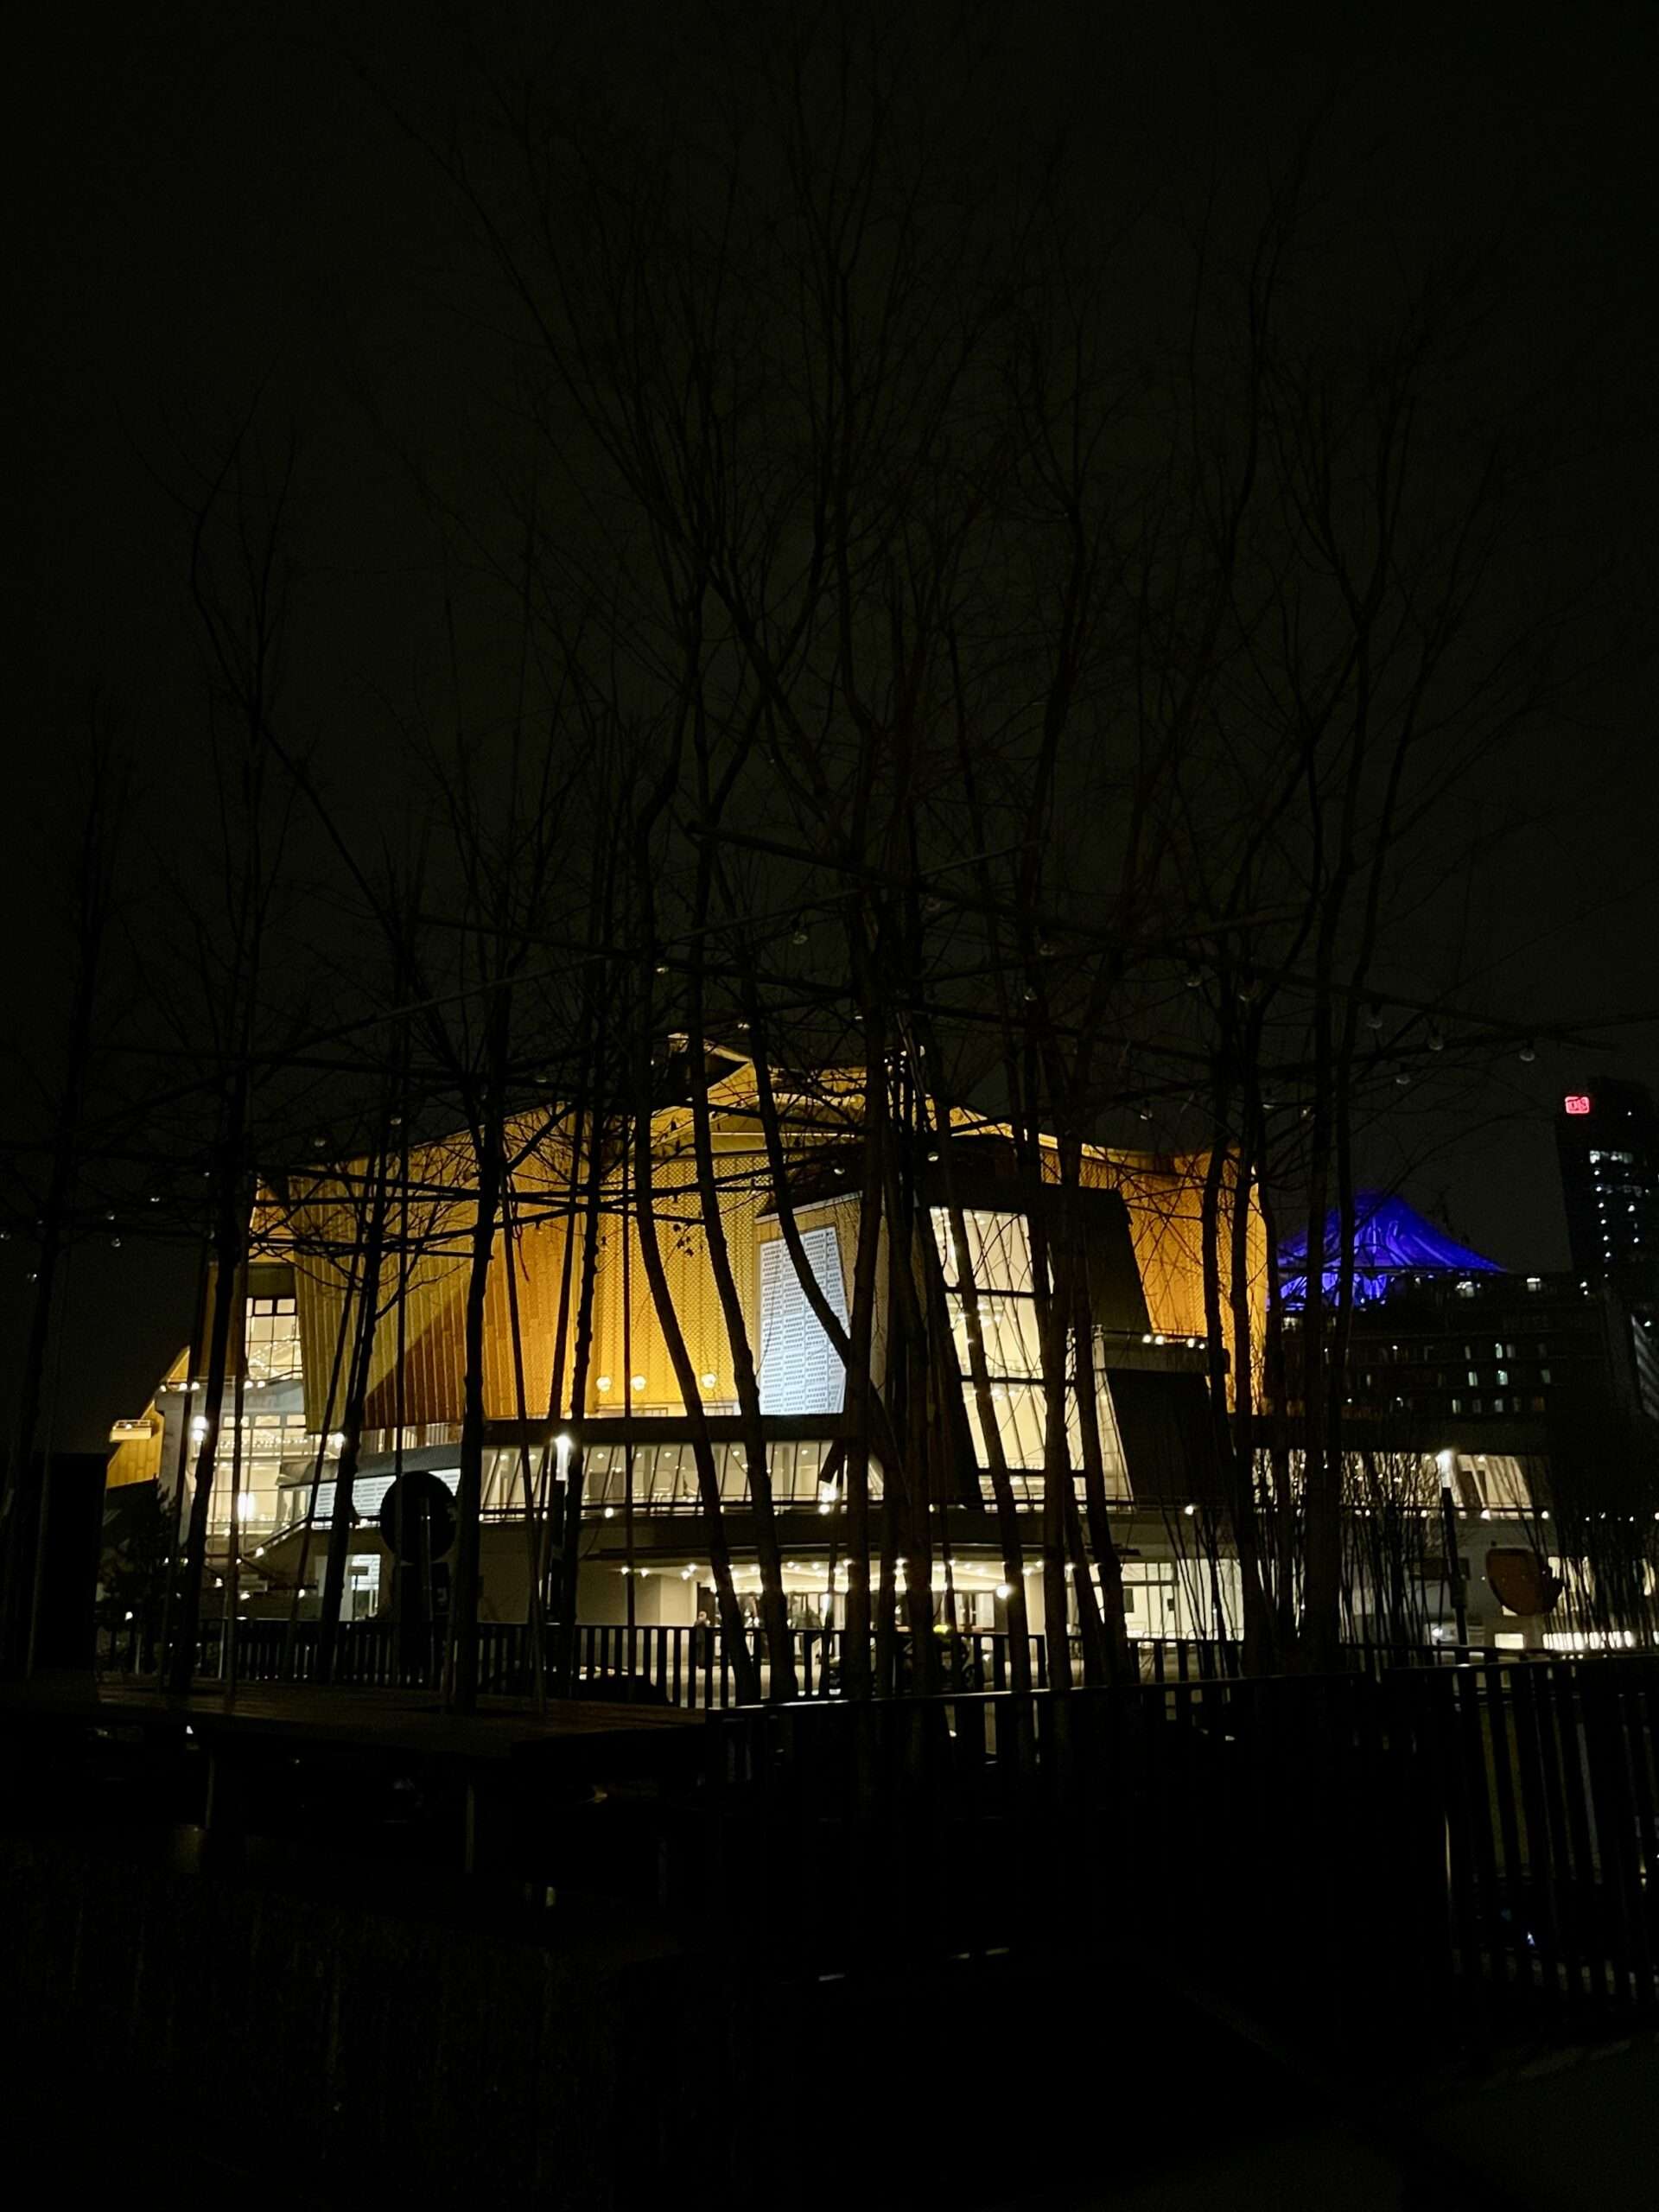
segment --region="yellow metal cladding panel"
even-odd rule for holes
[[[462,1408],[465,1302],[470,1263],[471,1205],[442,1192],[472,1179],[467,1149],[442,1145],[410,1156],[410,1180],[418,1192],[408,1231],[415,1256],[387,1259],[372,1362],[366,1422],[371,1427],[460,1421]],[[567,1231],[569,1160],[562,1139],[543,1136],[513,1168],[515,1235],[497,1232],[485,1304],[485,1405],[491,1418],[518,1418],[521,1399],[530,1419],[545,1415],[552,1378]],[[294,1263],[304,1362],[308,1424],[314,1431],[340,1424],[347,1358],[359,1311],[336,1252],[360,1238],[361,1208],[346,1186],[318,1179],[302,1205],[263,1205],[257,1219],[264,1250]],[[632,1206],[632,1179],[616,1168],[603,1191],[588,1404],[595,1411],[679,1406],[680,1397],[645,1271]],[[658,1117],[653,1205],[667,1284],[695,1373],[714,1376],[704,1395],[722,1401],[734,1394],[731,1355],[701,1215],[689,1116],[680,1112]],[[752,1125],[717,1128],[715,1140],[728,1250],[747,1318],[758,1297],[755,1218],[770,1190]],[[582,1258],[579,1234],[571,1264],[565,1369],[569,1375]],[[400,1290],[404,1353],[402,1402],[395,1388]]]
[[[409,1205],[394,1206],[393,1240],[407,1230],[412,1257],[388,1256],[371,1370],[367,1424],[373,1428],[461,1420],[474,1163],[465,1138],[410,1153]],[[531,1420],[545,1416],[553,1370],[569,1204],[569,1157],[563,1132],[522,1118],[508,1128],[516,1234],[496,1236],[486,1303],[485,1406],[493,1419],[517,1418],[521,1400]],[[603,1188],[588,1403],[589,1412],[677,1409],[681,1399],[643,1262],[631,1171],[616,1162]],[[1084,1181],[1122,1195],[1153,1328],[1173,1337],[1205,1333],[1201,1217],[1205,1156],[1171,1159],[1094,1148],[1084,1154]],[[335,1253],[359,1237],[362,1170],[350,1181],[319,1179],[298,1202],[263,1201],[256,1220],[264,1251],[294,1264],[304,1355],[308,1424],[315,1430],[340,1424],[345,1368],[330,1407],[328,1388],[346,1311],[346,1280]],[[660,1113],[653,1124],[653,1210],[670,1296],[704,1397],[724,1403],[734,1395],[732,1356],[702,1220],[689,1111]],[[709,1093],[721,1222],[751,1344],[758,1352],[759,1244],[773,1235],[772,1179],[755,1117],[753,1071],[743,1067]],[[791,1156],[845,1140],[858,1126],[861,1079],[855,1071],[832,1074],[782,1096]],[[803,1226],[836,1221],[843,1269],[854,1265],[855,1205],[802,1211]],[[1266,1241],[1259,1215],[1253,1209],[1249,1229],[1253,1305],[1259,1329],[1265,1299]],[[582,1260],[579,1227],[571,1259],[565,1371],[570,1370]],[[403,1391],[396,1390],[399,1290],[403,1291]],[[1009,1133],[958,1112],[957,1125],[990,1136]],[[1223,1247],[1230,1236],[1231,1176],[1223,1190]]]
[[[627,1404],[644,1409],[677,1408],[683,1402],[646,1274],[631,1186],[625,1197],[620,1177],[607,1193],[609,1210],[603,1227],[595,1291],[589,1410],[619,1412]],[[726,1400],[734,1395],[731,1353],[702,1219],[688,1132],[671,1125],[662,1135],[652,1178],[652,1212],[669,1297],[702,1393],[709,1399]],[[731,1265],[747,1315],[753,1306],[753,1213],[744,1198],[722,1191],[720,1209]],[[717,1170],[723,1179],[730,1169],[729,1156],[722,1151]],[[598,1388],[601,1377],[609,1377],[608,1389]]]
[[[1086,1186],[1116,1191],[1124,1200],[1136,1262],[1153,1330],[1171,1337],[1201,1336],[1206,1333],[1203,1258],[1203,1195],[1210,1154],[1163,1155],[1091,1147],[1084,1150],[1080,1175]],[[1246,1227],[1253,1341],[1258,1360],[1265,1323],[1268,1273],[1268,1237],[1259,1209],[1252,1206]],[[1230,1161],[1224,1174],[1218,1212],[1224,1299],[1227,1294],[1236,1173]],[[953,1125],[974,1135],[1013,1140],[1007,1125],[988,1123],[959,1110],[952,1114]],[[1043,1140],[1044,1174],[1058,1179],[1058,1153],[1050,1140]]]
[[[111,1439],[115,1447],[106,1465],[105,1489],[129,1486],[157,1479],[161,1472],[165,1421],[156,1400],[152,1400],[139,1417],[118,1423]],[[188,1379],[189,1354],[188,1346],[179,1351],[162,1378],[163,1386],[180,1384]]]
[[[539,1418],[548,1411],[566,1232],[562,1221],[533,1222],[510,1237],[498,1233],[485,1300],[485,1394],[486,1412],[493,1418]],[[577,1286],[573,1278],[570,1293],[574,1301]],[[514,1308],[518,1324],[515,1357]]]
[[[1102,1154],[1085,1159],[1083,1173],[1086,1182],[1117,1192],[1124,1202],[1149,1319],[1155,1332],[1174,1335],[1205,1333],[1205,1308],[1202,1259],[1202,1165],[1194,1174],[1188,1161],[1164,1163]]]
[[[681,1395],[646,1273],[631,1164],[608,1176],[603,1194],[588,1402],[589,1412],[679,1409]],[[652,1213],[670,1300],[702,1396],[725,1403],[735,1395],[731,1346],[715,1274],[699,1191],[690,1115],[682,1109],[659,1115],[653,1133]],[[743,1109],[754,1096],[741,1074],[710,1094],[720,1222],[751,1346],[757,1333],[760,1241],[768,1231],[760,1217],[772,1205],[771,1177],[752,1115]],[[523,1231],[518,1241],[518,1290],[527,1406],[533,1418],[546,1409],[556,1340],[565,1230],[561,1222]],[[518,1406],[506,1273],[504,1265],[492,1274],[486,1387],[490,1413],[512,1416]],[[571,1304],[566,1371],[574,1355],[574,1305],[581,1264],[580,1236],[571,1260]],[[556,1185],[552,1202],[565,1203]]]
[[[387,1426],[395,1419],[393,1376],[399,1340],[397,1305],[403,1302],[404,1402],[397,1410],[407,1424],[459,1419],[461,1365],[459,1329],[452,1325],[463,1292],[472,1209],[465,1195],[446,1195],[464,1184],[467,1163],[454,1146],[434,1146],[410,1154],[408,1198],[392,1205],[368,1381],[370,1427]],[[352,1338],[357,1332],[361,1306],[345,1253],[361,1242],[364,1227],[363,1169],[358,1166],[353,1185],[319,1178],[279,1211],[268,1203],[258,1216],[264,1251],[292,1262],[301,1333],[308,1427],[314,1432],[338,1427],[343,1414]]]
[[[1123,1199],[1151,1325],[1155,1332],[1173,1336],[1205,1335],[1206,1329],[1204,1287],[1202,1215],[1203,1192],[1209,1164],[1208,1154],[1170,1156],[1090,1147],[1082,1153],[1081,1175],[1084,1186],[1116,1191]],[[1254,1334],[1258,1343],[1265,1319],[1268,1243],[1259,1211],[1252,1208],[1247,1229]],[[1013,1141],[1013,1129],[957,1109],[952,1124],[965,1134]],[[1224,1261],[1230,1248],[1235,1174],[1229,1163],[1221,1190],[1219,1233]],[[1058,1150],[1045,1138],[1041,1153],[1044,1175],[1058,1179]]]
[[[115,1446],[107,1463],[105,1480],[107,1490],[156,1481],[160,1474],[162,1442],[162,1422],[160,1414],[153,1410],[146,1421],[143,1435],[124,1435]]]
[[[1208,1154],[1167,1158],[1101,1151],[1084,1157],[1084,1180],[1118,1192],[1126,1205],[1135,1255],[1153,1329],[1173,1337],[1207,1334],[1203,1266],[1203,1193],[1209,1166]],[[1259,1352],[1265,1325],[1268,1246],[1260,1209],[1251,1206],[1246,1226],[1253,1344]],[[1228,1302],[1236,1176],[1230,1163],[1221,1185],[1217,1217],[1224,1306]]]

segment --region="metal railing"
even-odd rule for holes
[[[697,1710],[728,1710],[740,1703],[742,1671],[720,1629],[709,1626],[582,1624],[576,1636],[576,1690],[584,1696],[607,1694]],[[443,1632],[432,1627],[412,1643],[396,1621],[378,1618],[340,1624],[334,1680],[343,1687],[435,1688],[442,1677]],[[235,1629],[235,1675],[247,1683],[314,1680],[319,1627],[316,1621],[244,1620]],[[973,1630],[938,1637],[931,1670],[938,1689],[953,1694],[1011,1688],[1010,1639],[1003,1630]],[[1243,1673],[1243,1647],[1229,1639],[1131,1639],[1141,1681],[1150,1685],[1235,1679]],[[531,1696],[537,1688],[531,1630],[524,1623],[481,1623],[478,1681],[486,1694]],[[842,1693],[846,1668],[846,1631],[798,1628],[790,1633],[797,1695],[807,1699],[834,1699]],[[1372,1675],[1399,1667],[1452,1668],[1485,1656],[1465,1645],[1363,1643],[1344,1647],[1344,1669]],[[101,1662],[111,1674],[153,1672],[156,1656],[135,1625],[107,1633]],[[198,1636],[195,1671],[205,1680],[224,1679],[228,1666],[225,1623],[204,1622]],[[908,1630],[893,1640],[889,1694],[905,1694],[918,1688]],[[745,1632],[747,1670],[766,1696],[772,1685],[766,1632],[756,1627]],[[1036,1633],[1030,1637],[1032,1684],[1043,1690],[1050,1681],[1050,1640]],[[1073,1681],[1082,1681],[1082,1651],[1075,1635],[1068,1640]],[[550,1682],[557,1629],[545,1630],[544,1670]],[[1541,1662],[1548,1655],[1503,1654],[1505,1663]]]
[[[1008,1949],[1086,1949],[1218,1988],[1241,2006],[1355,2037],[1405,2037],[1441,2012],[1481,2026],[1545,2013],[1659,2021],[1659,1658],[1646,1655],[1454,1654],[1446,1646],[1353,1650],[1348,1671],[1326,1676],[1240,1677],[1232,1646],[1141,1644],[1141,1683],[1059,1693],[1007,1689],[1007,1640],[986,1630],[961,1639],[961,1672],[937,1696],[840,1697],[841,1636],[800,1630],[791,1639],[799,1696],[789,1704],[739,1706],[737,1673],[710,1629],[584,1624],[576,1636],[579,1693],[710,1710],[702,1784],[686,1806],[652,1815],[692,1827],[665,1832],[703,1923],[802,1974],[830,1974],[912,1953],[938,1959]],[[411,1656],[393,1623],[345,1624],[337,1678],[344,1684],[435,1683],[440,1637]],[[316,1624],[242,1623],[238,1669],[245,1682],[308,1679],[315,1663]],[[481,1624],[480,1678],[485,1691],[522,1694],[531,1688],[529,1633],[522,1624]],[[770,1687],[763,1637],[745,1638],[763,1695]],[[197,1655],[208,1676],[220,1651],[214,1623]]]
[[[901,1959],[1037,1949],[1119,1959],[1202,1987],[1315,2044],[1325,2034],[1378,2052],[1452,2018],[1461,2032],[1501,2030],[1552,2014],[1630,2022],[1659,2020],[1659,1659],[1616,1656],[1518,1660],[1507,1654],[1464,1663],[1322,1676],[1194,1681],[1113,1689],[749,1708],[711,1722],[704,1908],[728,1939],[803,1974],[836,1974]]]

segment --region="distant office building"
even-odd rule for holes
[[[1542,1491],[1548,1463],[1581,1456],[1576,1446],[1603,1427],[1601,1411],[1659,1420],[1659,1360],[1612,1284],[1580,1275],[1514,1274],[1454,1241],[1396,1196],[1362,1192],[1356,1203],[1348,1409],[1356,1443],[1463,1454],[1469,1467],[1505,1469],[1501,1491]],[[1295,1322],[1307,1302],[1307,1237],[1302,1232],[1281,1245],[1281,1294],[1294,1321],[1288,1378],[1296,1396],[1305,1353]],[[1327,1300],[1337,1297],[1338,1231],[1333,1217],[1327,1224],[1323,1277]]]
[[[1590,1284],[1611,1283],[1651,1331],[1659,1308],[1659,1116],[1649,1092],[1637,1084],[1609,1080],[1565,1096],[1556,1119],[1557,1142],[1573,1263],[1579,1278]]]
[[[1650,1533],[1659,1500],[1659,1341],[1640,1325],[1618,1286],[1606,1277],[1512,1273],[1457,1243],[1394,1195],[1362,1192],[1356,1197],[1352,1258],[1353,1291],[1343,1412],[1344,1482],[1363,1532],[1400,1515],[1402,1500],[1446,1498],[1473,1541],[1460,1566],[1465,1619],[1499,1647],[1531,1642],[1565,1650],[1630,1631],[1611,1622],[1617,1590],[1648,1588]],[[1298,1233],[1280,1246],[1281,1289],[1287,1312],[1285,1443],[1295,1448],[1312,1360],[1329,1357],[1335,1322],[1328,1304],[1319,1338],[1308,1331],[1309,1238]],[[1520,1601],[1512,1575],[1524,1553],[1569,1594],[1539,1608]],[[1328,1300],[1340,1289],[1338,1223],[1327,1218],[1320,1272]],[[1370,1568],[1370,1599],[1388,1623],[1388,1564],[1379,1558]],[[1434,1471],[1427,1485],[1412,1488],[1411,1468]],[[1443,1635],[1450,1600],[1441,1599],[1437,1625]]]

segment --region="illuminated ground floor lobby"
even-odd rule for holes
[[[584,1624],[672,1632],[691,1638],[719,1622],[718,1604],[701,1519],[696,1512],[600,1505],[584,1514],[576,1616]],[[1124,1505],[1113,1510],[1130,1639],[1148,1643],[1205,1643],[1217,1638],[1218,1605],[1227,1637],[1237,1636],[1242,1605],[1237,1563],[1224,1546],[1206,1549],[1189,1517]],[[1535,1537],[1527,1523],[1468,1516],[1459,1527],[1460,1615],[1436,1540],[1426,1534],[1414,1566],[1421,1642],[1468,1641],[1497,1650],[1586,1649],[1583,1637],[1548,1618],[1523,1619],[1505,1608],[1484,1571],[1493,1551],[1523,1552]],[[936,1518],[930,1578],[936,1627],[982,1636],[1006,1635],[1012,1591],[989,1511],[952,1510]],[[777,1533],[791,1629],[804,1636],[833,1632],[845,1626],[849,1567],[836,1538],[842,1516],[812,1508],[779,1511]],[[248,1561],[250,1586],[239,1608],[246,1618],[315,1619],[327,1535],[324,1522],[291,1527]],[[480,1533],[480,1618],[486,1624],[523,1623],[528,1612],[528,1550],[524,1514],[499,1508],[486,1516]],[[361,1515],[350,1539],[344,1611],[352,1620],[387,1619],[397,1611],[397,1567],[372,1516]],[[759,1629],[761,1581],[751,1513],[728,1510],[724,1518],[734,1589],[747,1625]],[[1020,1520],[1030,1533],[1022,1565],[1027,1625],[1035,1637],[1047,1632],[1036,1512],[1025,1507]],[[1391,1641],[1366,1597],[1363,1575],[1354,1597],[1356,1637]],[[880,1577],[883,1507],[873,1510],[871,1585]],[[902,1549],[895,1570],[899,1618],[906,1616]]]
[[[1471,1643],[1496,1650],[1592,1649],[1573,1621],[1510,1611],[1491,1579],[1495,1555],[1527,1556],[1554,1571],[1548,1516],[1532,1510],[1541,1462],[1457,1452],[1424,1457],[1417,1488],[1427,1504],[1352,1507],[1344,1544],[1351,1560],[1348,1632],[1358,1642]],[[594,1422],[586,1439],[577,1618],[583,1624],[694,1638],[720,1619],[690,1424],[661,1418]],[[1241,1578],[1211,1478],[1193,1475],[1194,1455],[1148,1433],[1110,1471],[1109,1514],[1122,1565],[1128,1633],[1143,1644],[1204,1643],[1238,1637],[1242,1624]],[[338,1440],[308,1438],[258,1496],[258,1521],[240,1517],[237,1560],[227,1554],[228,1516],[217,1516],[205,1618],[315,1622],[334,1510]],[[849,1581],[845,1472],[837,1414],[768,1418],[767,1452],[790,1627],[800,1637],[834,1635],[845,1626]],[[532,1569],[524,1508],[529,1498],[546,1530],[556,1524],[573,1442],[538,1427],[491,1424],[483,1466],[480,1617],[503,1627],[526,1621]],[[399,1573],[379,1526],[387,1499],[400,1475],[432,1477],[453,1495],[459,1480],[459,1432],[449,1427],[367,1436],[355,1478],[341,1611],[350,1623],[391,1622],[399,1612]],[[930,1508],[928,1578],[938,1629],[993,1638],[1007,1631],[1012,1581],[988,1497],[984,1503]],[[707,1422],[735,1593],[747,1626],[760,1626],[760,1576],[745,1450],[734,1415]],[[1027,1627],[1035,1637],[1048,1632],[1041,1568],[1042,1475],[1014,1467],[1009,1477],[1021,1548]],[[871,1465],[871,1585],[888,1552],[906,1618],[904,1564],[914,1527],[905,1516],[889,1540],[881,1470]],[[447,1607],[448,1566],[424,1601],[435,1615]]]

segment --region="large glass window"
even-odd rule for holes
[[[976,1324],[983,1344],[991,1402],[1005,1459],[1011,1470],[1039,1471],[1044,1465],[1048,1400],[1044,1382],[1037,1289],[1028,1225],[1024,1214],[978,1210],[963,1212],[966,1251],[957,1249],[947,1210],[935,1208],[933,1221],[966,1412],[977,1459],[982,1468],[987,1454],[977,1393],[973,1383],[971,1329]],[[1126,1498],[1130,1491],[1097,1342],[1094,1348],[1096,1414],[1108,1494]],[[1074,1382],[1066,1388],[1067,1456],[1074,1472],[1083,1465],[1080,1409]],[[965,1289],[975,1291],[972,1317]]]
[[[1494,1454],[1460,1458],[1459,1468],[1466,1481],[1471,1477],[1479,1506],[1495,1514],[1525,1516],[1532,1511],[1534,1501],[1529,1462],[1516,1456]]]
[[[239,1466],[236,1467],[236,1516],[243,1546],[272,1534],[276,1527],[279,1481],[283,1457],[303,1450],[306,1419],[302,1413],[246,1412],[241,1425]],[[227,1417],[219,1431],[210,1512],[210,1531],[220,1542],[227,1538],[231,1518],[235,1424]]]
[[[247,1301],[245,1323],[247,1370],[249,1380],[271,1382],[296,1378],[302,1370],[299,1324],[296,1299],[287,1298],[250,1298]]]
[[[397,1477],[390,1471],[366,1475],[359,1474],[353,1484],[352,1503],[357,1525],[377,1522],[382,1505]],[[317,1486],[315,1523],[321,1528],[333,1522],[336,1484],[331,1476],[325,1477]],[[493,1470],[486,1454],[484,1484],[486,1510],[493,1484],[500,1481],[502,1463],[508,1465],[516,1481],[518,1463],[517,1452],[495,1453]],[[289,1502],[289,1522],[302,1518],[311,1502],[309,1481],[289,1488],[284,1503]],[[428,1470],[454,1495],[459,1487],[459,1469],[438,1468]]]
[[[694,1447],[688,1442],[636,1445],[632,1456],[632,1494],[634,1510],[696,1509],[700,1503]],[[775,1500],[780,1503],[823,1504],[821,1476],[831,1449],[824,1440],[770,1442],[766,1458]],[[614,1518],[625,1510],[630,1482],[627,1448],[623,1445],[601,1442],[589,1445],[585,1462],[584,1491],[587,1510]],[[719,1440],[711,1447],[721,1499],[741,1506],[748,1501],[747,1454],[744,1446]],[[872,1470],[873,1495],[880,1495],[880,1477]]]
[[[353,1556],[348,1560],[345,1612],[346,1619],[370,1618],[377,1612],[378,1605],[382,1562],[378,1555]]]

